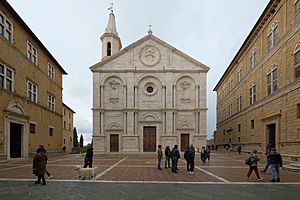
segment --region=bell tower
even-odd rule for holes
[[[110,10],[108,22],[105,32],[100,38],[102,43],[102,60],[103,60],[119,52],[122,47],[121,41],[118,35],[116,27],[115,16],[113,10],[113,2],[108,10]]]

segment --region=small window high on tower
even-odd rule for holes
[[[107,56],[111,56],[111,43],[109,41],[107,44]]]

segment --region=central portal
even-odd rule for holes
[[[156,150],[156,127],[150,126],[144,126],[143,129],[143,152],[155,152]]]

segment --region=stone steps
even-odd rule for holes
[[[283,169],[290,171],[296,172],[300,172],[300,163],[298,162],[296,163],[291,163],[287,165],[283,165]]]

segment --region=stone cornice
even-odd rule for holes
[[[102,69],[96,69],[92,71],[94,72],[105,73],[139,73],[173,73],[207,73],[207,70],[185,70],[167,69],[160,69],[162,70],[156,69],[157,70],[149,69],[120,69],[116,70]]]
[[[115,112],[141,112],[145,111],[149,112],[169,112],[167,111],[176,112],[195,112],[206,111],[209,109],[207,108],[203,108],[185,109],[168,108],[154,109],[147,109],[139,108],[141,109],[135,108],[118,109],[106,108],[92,108],[92,111],[105,112],[110,112],[108,111]]]
[[[276,11],[276,9],[281,1],[282,0],[270,0],[270,1],[266,7],[258,20],[252,29],[242,45],[237,53],[227,68],[225,72],[220,79],[213,90],[213,91],[217,91],[218,89],[234,67],[239,61],[239,60],[243,55],[246,51],[256,36],[261,30],[266,22]]]

